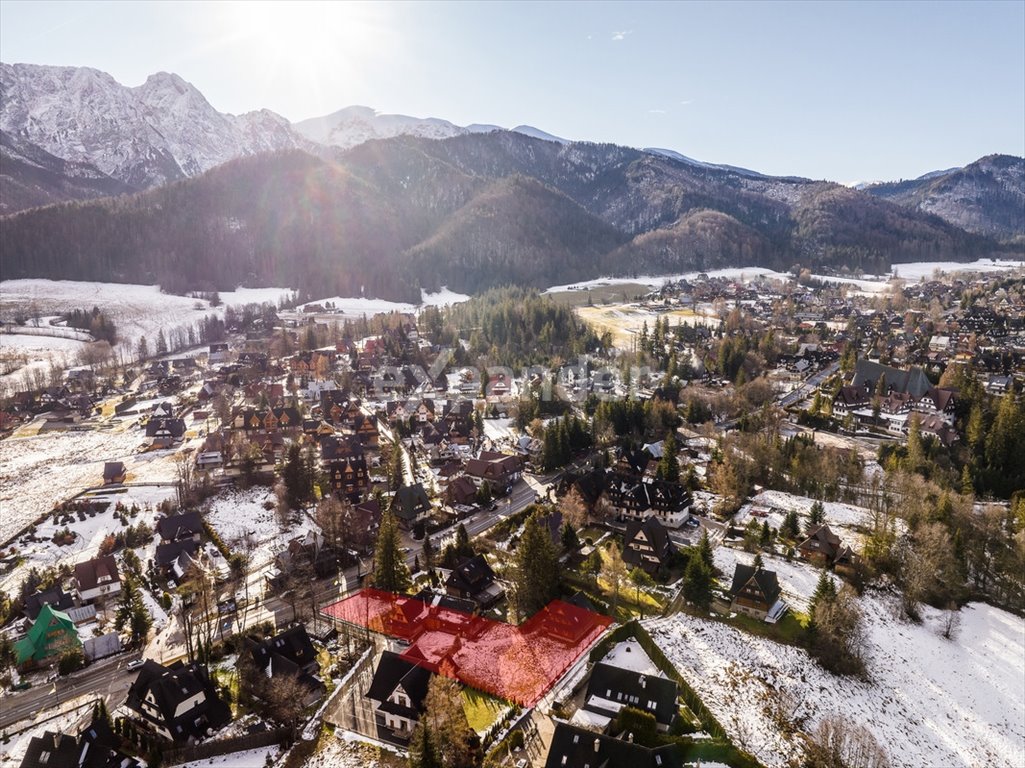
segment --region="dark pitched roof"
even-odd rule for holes
[[[103,476],[104,480],[111,482],[116,478],[124,474],[126,470],[124,462],[105,462],[104,467]]]
[[[390,651],[385,651],[381,657],[366,697],[380,703],[380,710],[413,720],[417,720],[423,709],[432,672],[413,663]],[[408,708],[386,700],[400,685],[409,698],[411,704]]]
[[[895,391],[907,393],[919,399],[933,387],[923,370],[917,366],[904,370],[863,359],[857,361],[852,383],[855,387],[866,387],[873,391],[878,383],[880,376],[884,376],[887,389],[891,388]]]
[[[174,541],[180,538],[189,537],[203,531],[202,518],[200,512],[187,512],[179,514],[163,517],[156,522],[156,529],[162,540],[167,541]]]
[[[195,555],[199,548],[199,543],[191,539],[186,539],[181,541],[173,541],[158,545],[155,551],[154,560],[156,566],[159,567],[169,566],[175,561],[184,553],[190,555]]]
[[[682,768],[683,763],[677,746],[664,746],[653,749],[574,726],[566,723],[557,723],[544,768]]]
[[[663,524],[655,517],[648,517],[641,521],[633,520],[628,523],[624,534],[622,554],[623,559],[628,565],[640,567],[650,573],[654,573],[667,566],[669,559],[676,550]]]
[[[215,688],[197,664],[187,666],[178,661],[167,667],[147,659],[130,688],[125,705],[145,721],[158,723],[169,731],[176,742],[204,738],[208,729],[217,729],[228,723],[231,718],[230,708],[217,696]],[[186,712],[177,713],[179,705],[201,692],[205,693],[205,699]],[[157,709],[155,714],[142,705],[151,693]]]
[[[26,598],[24,612],[27,617],[34,621],[38,616],[43,606],[48,605],[60,611],[65,611],[74,605],[74,597],[58,587],[35,593]]]
[[[592,670],[585,697],[585,708],[610,716],[617,714],[619,704],[623,707],[629,706],[652,713],[658,722],[667,726],[671,725],[678,712],[677,704],[678,688],[676,682],[666,678],[644,674],[603,663],[597,663]],[[613,703],[608,706],[599,703],[589,704],[590,697],[598,697]]]
[[[760,591],[765,603],[770,606],[776,602],[781,593],[776,573],[761,568],[756,570],[753,566],[737,563],[733,580],[729,593],[734,597],[750,583]]]
[[[479,554],[473,557],[464,559],[449,575],[446,581],[446,588],[457,588],[460,592],[477,593],[494,583],[495,575],[483,555]]]
[[[840,550],[842,543],[839,537],[831,531],[827,525],[820,525],[810,532],[806,539],[798,545],[798,549],[805,553],[820,553],[831,561],[835,559]]]
[[[21,768],[78,768],[78,758],[79,752],[77,739],[67,734],[45,731],[42,736],[31,739],[21,763]]]
[[[74,576],[80,591],[92,589],[96,587],[101,580],[115,582],[120,582],[120,577],[115,559],[111,554],[103,557],[99,557],[76,564],[74,571]]]
[[[404,485],[397,490],[392,500],[391,510],[398,518],[410,521],[431,509],[431,503],[421,482],[413,485]]]
[[[313,674],[320,670],[316,651],[304,626],[296,625],[272,637],[259,641],[247,638],[247,645],[258,668],[264,671],[268,665],[280,664],[280,660],[288,660],[296,669]],[[272,672],[283,670],[284,666],[272,666]]]

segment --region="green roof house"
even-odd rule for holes
[[[72,646],[81,647],[81,642],[73,622],[67,613],[54,609],[49,605],[45,605],[40,611],[33,625],[26,636],[14,644],[17,665],[20,667],[27,664],[38,663],[57,655],[66,648]]]

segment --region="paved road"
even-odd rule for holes
[[[0,701],[0,729],[5,729],[17,722],[33,718],[38,714],[46,717],[63,704],[82,696],[104,696],[111,712],[124,701],[129,687],[135,678],[135,674],[127,672],[126,667],[129,661],[140,658],[141,654],[137,653],[125,653],[97,663],[71,676],[59,679],[54,683],[41,683],[27,690],[5,695]]]

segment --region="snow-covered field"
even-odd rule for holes
[[[118,425],[111,429],[46,432],[27,437],[11,437],[0,441],[0,542],[5,541],[21,528],[40,516],[51,511],[54,505],[85,489],[102,483],[103,464],[107,461],[124,461],[130,474],[129,480],[137,482],[175,482],[176,474],[172,451],[137,453],[145,440],[144,431],[132,428],[122,431]]]
[[[808,606],[822,571],[809,563],[796,559],[788,563],[784,558],[770,556],[763,553],[763,568],[776,572],[786,603],[798,611],[807,612]],[[737,562],[751,566],[755,555],[731,547],[721,546],[714,549],[713,553],[715,566],[723,573],[720,583],[726,588],[730,585]],[[839,590],[842,581],[834,575],[828,574]]]
[[[746,525],[750,517],[751,508],[755,506],[768,507],[774,509],[764,518],[755,519],[768,521],[770,527],[777,529],[782,525],[785,513],[789,511],[797,511],[802,531],[807,521],[815,499],[779,491],[765,491],[752,498],[751,503],[742,507],[735,518],[735,524],[740,527]],[[866,531],[870,529],[872,521],[872,512],[866,508],[840,502],[823,502],[824,521],[843,541],[858,551]],[[902,531],[905,523],[901,520],[897,519],[893,523]]]
[[[272,560],[274,553],[280,550],[290,539],[303,533],[298,527],[283,531],[279,527],[273,505],[269,510],[265,508],[265,503],[274,501],[274,494],[269,488],[255,487],[247,490],[231,490],[223,492],[210,500],[206,518],[224,541],[229,543],[247,536],[254,546],[252,561],[254,566],[260,566]]]
[[[873,595],[860,599],[868,632],[866,653],[870,682],[834,676],[822,670],[804,650],[745,634],[723,623],[681,614],[644,622],[657,643],[699,694],[733,739],[758,757],[769,768],[782,768],[801,748],[799,739],[783,737],[767,711],[775,697],[781,696],[790,717],[803,722],[803,729],[810,732],[823,717],[833,714],[866,726],[887,749],[892,765],[910,768],[1019,768],[1025,764],[1025,620],[984,604],[972,603],[961,610],[961,627],[954,640],[942,638],[943,612],[926,608],[923,625],[910,624],[898,618],[895,597]]]
[[[333,313],[346,317],[360,317],[393,312],[414,313],[419,309],[430,306],[445,306],[462,302],[470,299],[468,295],[455,292],[443,287],[439,292],[433,293],[422,292],[422,300],[419,306],[407,303],[360,297],[333,297],[315,300],[300,306],[304,308],[312,304],[323,306],[331,304]]]
[[[382,765],[377,756],[377,749],[366,744],[340,739],[331,739],[325,741],[320,749],[304,763],[303,768],[378,768]]]
[[[615,285],[640,284],[655,289],[661,287],[666,281],[693,280],[703,273],[712,279],[720,277],[745,281],[759,277],[786,280],[792,279],[790,275],[761,267],[742,267],[655,276],[649,275],[633,277],[606,277],[575,283],[550,287],[545,293],[554,293]],[[901,278],[916,281],[923,277],[929,280],[937,269],[946,273],[967,271],[980,272],[996,272],[1025,267],[1024,261],[980,259],[973,262],[917,262],[893,265],[893,271]],[[878,276],[865,275],[862,279],[816,275],[812,277],[829,282],[843,282],[853,284],[865,291],[872,292],[883,290],[892,274]]]
[[[25,544],[17,543],[19,555],[25,559],[22,565],[0,580],[0,589],[14,591],[30,567],[43,567],[77,563],[95,557],[105,536],[116,533],[124,528],[114,517],[114,508],[119,502],[129,509],[135,506],[139,511],[135,518],[129,518],[130,524],[146,523],[152,527],[158,516],[156,508],[161,501],[174,495],[174,489],[161,486],[130,487],[119,493],[98,492],[87,496],[90,500],[110,502],[106,510],[80,521],[76,513],[72,513],[72,521],[65,526],[77,535],[73,543],[62,546],[53,543],[52,538],[55,532],[64,528],[65,524],[54,524],[52,515],[38,526],[36,537],[42,540]],[[58,502],[74,494],[77,489],[64,487],[56,489]],[[147,548],[138,552],[143,563],[152,556],[156,543],[152,542]]]
[[[206,768],[211,765],[220,768],[264,768],[268,763],[268,759],[273,760],[280,754],[280,748],[276,746],[269,746],[200,760],[184,764],[180,768]]]
[[[193,324],[209,314],[223,315],[225,306],[277,301],[291,293],[288,289],[274,288],[255,289],[241,288],[234,291],[220,293],[222,304],[213,309],[206,300],[161,293],[158,286],[146,285],[36,279],[0,281],[0,298],[5,319],[22,312],[30,312],[43,318],[56,316],[65,311],[78,308],[88,310],[96,306],[115,322],[120,346],[134,353],[139,337],[146,336],[151,350],[155,349],[156,338],[159,332]],[[49,350],[60,360],[73,364],[74,350],[67,348],[68,340],[54,337],[40,337],[31,341],[35,357],[40,354],[38,350]],[[0,345],[6,345],[8,337],[0,337]]]

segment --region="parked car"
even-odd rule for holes
[[[10,688],[11,692],[25,690],[32,687],[32,683],[27,680],[22,680],[17,683],[13,684]]]
[[[139,659],[135,659],[129,662],[126,666],[126,671],[133,671],[142,667],[145,663],[144,659],[140,658]]]

